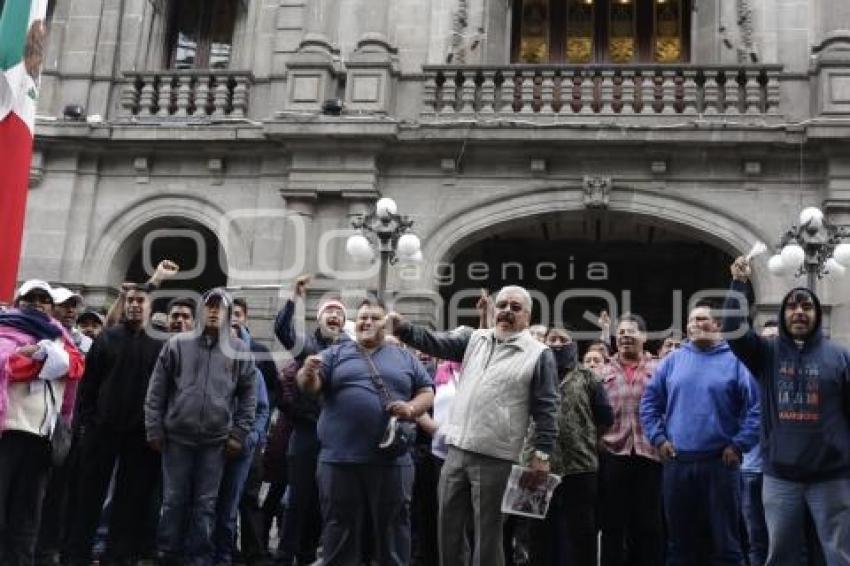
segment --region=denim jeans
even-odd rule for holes
[[[226,461],[218,493],[215,514],[215,525],[213,533],[213,559],[215,565],[225,565],[232,563],[232,553],[235,545],[238,507],[245,484],[251,468],[254,452],[253,448],[236,457]]]
[[[218,493],[224,467],[224,444],[204,445],[186,445],[171,441],[164,444],[162,456],[163,486],[163,502],[159,530],[159,546],[164,563],[187,565],[208,565],[212,556],[212,537]]]
[[[842,478],[833,480],[807,483],[787,481],[764,474],[763,481],[763,500],[769,537],[769,547],[767,561],[768,566],[782,566],[799,563],[800,550],[804,543],[804,527],[805,507],[809,509],[813,518],[827,564],[831,566],[850,566],[850,482],[850,478]]]
[[[768,539],[767,528],[762,500],[762,476],[761,472],[743,471],[741,481],[741,490],[742,514],[746,526],[749,544],[749,549],[748,553],[750,566],[764,566],[767,557]]]

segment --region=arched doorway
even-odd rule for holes
[[[148,280],[152,273],[151,268],[156,266],[162,259],[171,259],[181,267],[181,273],[177,278],[165,281],[161,287],[162,294],[154,302],[154,311],[164,310],[169,299],[179,295],[200,294],[214,287],[227,286],[227,266],[226,259],[218,238],[211,230],[199,223],[188,219],[173,217],[163,217],[150,222],[137,231],[131,239],[133,244],[127,251],[130,258],[124,277],[124,281],[141,282]]]
[[[439,290],[445,305],[446,323],[476,325],[478,320],[468,315],[474,307],[476,289],[485,288],[492,293],[507,284],[519,284],[532,291],[535,301],[534,321],[550,325],[565,325],[585,340],[598,334],[598,328],[591,320],[603,309],[615,315],[628,311],[640,313],[647,321],[652,337],[658,338],[672,329],[682,329],[690,301],[709,291],[708,296],[720,296],[728,285],[728,268],[733,256],[680,225],[647,216],[615,211],[582,210],[535,215],[490,226],[485,233],[469,238],[466,247],[456,246],[454,254],[441,267]]]

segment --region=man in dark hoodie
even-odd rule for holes
[[[133,561],[154,555],[158,508],[160,457],[146,444],[144,424],[144,404],[149,379],[164,341],[153,337],[146,331],[151,303],[147,286],[135,286],[127,289],[124,295],[124,317],[122,322],[105,330],[90,349],[78,396],[78,421],[80,445],[78,479],[76,490],[77,509],[71,509],[67,544],[64,559],[69,564],[90,564],[92,547],[107,492],[116,463],[118,467],[110,515],[106,558],[112,562]]]
[[[145,425],[148,442],[152,448],[162,452],[163,500],[158,539],[163,565],[208,564],[213,550],[211,536],[214,524],[216,503],[226,457],[234,458],[242,453],[246,436],[252,431],[257,403],[255,365],[247,344],[229,334],[233,300],[225,290],[219,288],[209,291],[203,298],[204,311],[202,334],[183,333],[173,336],[163,347],[150,380],[145,405]]]
[[[850,564],[850,414],[850,352],[821,335],[822,313],[820,302],[813,292],[804,288],[794,288],[783,298],[779,313],[779,337],[774,339],[762,339],[747,325],[746,312],[740,305],[740,297],[746,296],[751,269],[747,258],[739,257],[731,266],[732,282],[726,305],[724,329],[732,349],[759,380],[762,409],[763,498],[769,538],[767,565],[791,564],[798,560],[804,536],[804,518],[807,507],[813,517],[827,563],[833,566]]]
[[[310,275],[302,275],[296,279],[291,297],[277,315],[274,331],[281,344],[296,358],[283,369],[283,380],[279,407],[291,420],[292,430],[287,449],[289,490],[289,500],[285,511],[284,526],[279,547],[278,565],[291,566],[296,556],[299,563],[311,563],[315,558],[321,531],[321,521],[316,474],[320,446],[317,433],[317,424],[321,407],[318,397],[301,392],[297,387],[295,376],[306,356],[317,354],[341,340],[349,340],[343,329],[346,318],[345,307],[339,300],[328,300],[321,303],[317,311],[317,328],[313,334],[303,334],[298,331],[295,321],[296,307],[303,308],[310,279]]]

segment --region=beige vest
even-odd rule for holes
[[[506,341],[498,343],[493,339],[493,330],[485,329],[473,332],[464,355],[463,366],[449,418],[444,429],[447,443],[468,451],[506,460],[518,461],[528,427],[532,377],[539,358],[546,347],[533,338],[527,330]]]

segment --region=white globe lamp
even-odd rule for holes
[[[379,218],[383,219],[387,219],[391,216],[397,214],[397,206],[394,200],[388,197],[383,198],[379,199],[376,205],[376,211]]]
[[[407,233],[409,234],[403,234],[398,240],[396,248],[399,256],[403,258],[410,258],[420,251],[421,244],[419,239],[416,235]]]
[[[347,239],[346,246],[346,251],[351,257],[358,261],[369,261],[374,258],[374,253],[368,239],[361,234],[354,234]]]
[[[781,276],[786,275],[788,270],[786,268],[782,258],[779,254],[777,254],[770,257],[767,264],[769,270],[773,275],[777,276]]]
[[[780,253],[783,263],[788,271],[795,271],[802,266],[805,259],[805,252],[799,244],[792,243],[785,246]]]
[[[850,268],[850,243],[840,243],[834,248],[832,256],[834,259],[844,267]]]
[[[833,257],[831,257],[825,262],[825,267],[828,274],[835,277],[841,277],[846,273],[846,268],[841,264]]]
[[[816,232],[818,229],[822,228],[824,216],[822,211],[816,207],[806,207],[800,214],[799,220],[801,225],[808,225],[811,230]]]

